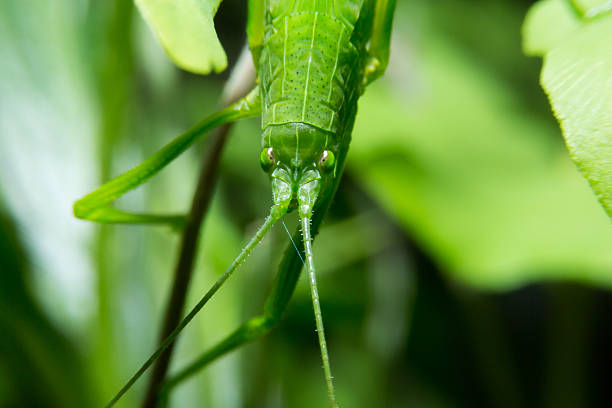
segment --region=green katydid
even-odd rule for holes
[[[312,240],[338,186],[349,145],[359,97],[367,85],[383,73],[388,63],[391,27],[395,0],[249,0],[248,40],[259,80],[258,86],[245,97],[207,118],[177,138],[139,165],[105,184],[75,203],[74,212],[77,217],[103,223],[169,224],[180,228],[185,218],[181,216],[126,213],[109,206],[114,200],[143,183],[171,162],[208,131],[220,125],[261,114],[262,120],[262,149],[260,153],[261,166],[270,178],[274,205],[264,223],[226,271],[158,349],[107,406],[113,405],[175,338],[285,213],[297,210],[302,233],[299,251],[303,251],[308,274],[325,377],[331,406],[337,406],[317,289],[312,247]],[[185,370],[165,383],[165,391],[215,358],[264,334],[278,321],[293,291],[301,265],[294,253],[283,260],[282,270],[294,272],[279,276],[262,316],[252,319]]]

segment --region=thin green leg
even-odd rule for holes
[[[187,315],[172,332],[162,343],[159,347],[121,389],[109,402],[105,408],[111,408],[131,387],[148,368],[175,339],[204,306],[222,285],[243,262],[269,231],[274,224],[285,212],[273,211],[277,208],[273,208],[272,214],[268,216],[263,224],[224,273],[213,285]]]
[[[366,48],[368,57],[365,74],[365,85],[367,85],[382,75],[386,69],[388,64],[389,56],[391,32],[394,12],[396,4],[396,0],[377,0],[374,9],[374,18],[371,30],[371,34]]]
[[[297,246],[297,252],[291,243],[287,246],[270,294],[266,300],[263,313],[250,319],[212,348],[203,353],[189,365],[166,380],[160,392],[160,407],[164,407],[171,392],[174,388],[218,358],[246,344],[262,337],[278,324],[283,315],[294,292],[303,264],[301,259],[304,255],[304,244],[299,232],[294,234],[293,239]],[[311,232],[315,235],[330,205],[333,194],[325,198],[321,206],[313,217]],[[337,187],[337,181],[334,190],[334,192]]]
[[[166,166],[188,148],[201,136],[210,130],[218,126],[241,119],[258,115],[260,112],[259,93],[256,87],[247,96],[224,109],[210,116],[176,138],[150,157],[134,168],[115,178],[81,199],[74,204],[73,210],[76,217],[100,223],[169,224],[179,227],[183,225],[186,218],[182,215],[162,215],[129,213],[114,208],[109,205],[127,192],[139,186]]]
[[[338,404],[336,400],[335,391],[333,383],[333,379],[327,347],[321,310],[317,286],[315,270],[313,261],[312,240],[310,234],[310,218],[304,216],[301,220],[303,239],[306,258],[306,265],[309,275],[309,280],[316,324],[316,329],[318,336],[326,382],[327,384],[329,401],[332,408],[338,408]]]
[[[271,292],[265,303],[263,314],[250,319],[216,345],[202,354],[189,365],[165,381],[160,392],[160,407],[165,407],[171,391],[178,385],[218,358],[246,344],[262,337],[270,331],[280,320],[294,291],[303,265],[299,253],[303,253],[303,243],[297,232],[293,237],[298,247],[298,253],[291,244],[287,248],[279,269],[280,271],[276,278]]]
[[[188,378],[195,374],[201,369],[219,357],[245,344],[261,337],[273,328],[278,320],[264,315],[252,318],[245,323],[225,339],[203,354],[191,364],[175,375],[165,381],[160,392],[159,399],[159,406],[163,408],[167,406],[171,390]]]
[[[195,374],[214,360],[243,345],[261,337],[270,331],[278,322],[282,316],[296,285],[302,265],[299,253],[304,253],[307,260],[306,265],[310,273],[311,285],[311,291],[314,277],[314,267],[312,263],[312,255],[310,231],[310,220],[304,218],[307,226],[306,238],[300,241],[299,236],[295,237],[299,252],[289,246],[280,267],[280,271],[271,294],[266,302],[263,314],[250,319],[218,344],[204,353],[192,363],[167,380],[164,384],[160,393],[160,407],[166,407],[171,390],[188,378]],[[337,407],[328,356],[326,347],[322,320],[315,280],[313,293],[313,302],[317,324],[317,330],[321,344],[322,355],[330,399],[333,407]],[[313,229],[319,225],[323,214],[319,213],[318,219],[314,221]],[[303,250],[306,243],[306,251]]]

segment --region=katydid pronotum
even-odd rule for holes
[[[258,76],[258,84],[247,96],[207,118],[175,139],[139,165],[105,184],[74,204],[74,213],[79,218],[102,223],[168,224],[180,228],[184,220],[182,216],[127,213],[109,206],[114,200],[143,183],[171,162],[208,131],[220,125],[262,114],[262,148],[259,162],[271,181],[273,205],[264,223],[225,272],[157,350],[107,406],[113,405],[175,338],[264,237],[274,224],[288,212],[297,211],[303,236],[295,256],[284,257],[285,269],[297,271],[293,276],[279,276],[262,316],[252,319],[174,378],[169,379],[161,395],[165,394],[172,386],[217,357],[264,334],[278,321],[292,293],[301,266],[302,250],[308,273],[317,330],[330,405],[337,408],[336,398],[318,296],[312,246],[312,241],[336,191],[343,169],[356,113],[358,99],[370,82],[382,75],[388,63],[391,29],[395,0],[250,0],[247,32],[251,52]]]

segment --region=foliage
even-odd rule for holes
[[[169,55],[178,66],[189,71],[202,74],[208,74],[213,70],[218,73],[227,67],[227,58],[217,37],[213,23],[213,18],[221,0],[135,0],[143,16],[157,36]]]
[[[541,279],[571,279],[610,286],[612,282],[612,256],[612,235],[604,213],[598,208],[563,151],[559,149],[549,125],[533,115],[532,108],[522,106],[521,95],[513,91],[514,85],[494,75],[479,59],[473,58],[433,28],[423,27],[422,43],[413,42],[411,53],[399,44],[394,50],[406,64],[412,59],[419,62],[410,70],[412,78],[406,80],[401,69],[410,69],[410,65],[395,65],[399,71],[389,70],[389,82],[380,84],[363,97],[348,166],[401,224],[415,235],[452,276],[472,285],[499,289],[515,287]],[[414,7],[403,7],[403,13],[415,12]],[[402,27],[397,27],[402,38]]]
[[[610,322],[610,231],[608,219],[566,153],[558,127],[537,82],[538,63],[521,56],[519,31],[528,4],[522,2],[445,0],[441,2],[399,2],[389,73],[372,86],[361,101],[344,179],[313,248],[321,275],[319,284],[340,401],[354,407],[391,406],[607,406]],[[1,297],[0,406],[74,406],[102,406],[154,348],[178,243],[176,235],[163,228],[97,227],[73,219],[69,208],[78,197],[137,163],[216,108],[223,76],[198,77],[174,68],[136,12],[113,7],[130,2],[60,2],[11,0],[0,3],[0,49],[5,57],[0,67],[0,185],[8,210],[3,215],[0,258]],[[287,315],[268,336],[216,362],[172,392],[171,407],[314,407],[326,402],[307,283],[299,281]],[[269,208],[271,191],[258,163],[260,123],[252,119],[237,125],[224,154],[218,188],[202,234],[196,271],[187,303],[192,306],[232,260]],[[171,374],[261,311],[288,238],[280,225],[183,333]],[[183,212],[187,208],[202,155],[199,145],[140,189],[119,201],[120,208]],[[223,45],[244,42],[244,21],[235,20],[244,3],[225,1],[216,19]],[[127,394],[122,406],[138,406],[143,386]],[[231,63],[238,49],[225,46]],[[27,266],[13,267],[16,256]]]
[[[572,3],[568,0],[541,0],[529,11],[524,28],[524,49],[528,55],[544,56],[541,84],[548,94],[555,115],[561,124],[568,148],[573,159],[589,182],[608,214],[612,216],[612,108],[612,43],[601,39],[612,38],[612,2],[603,0],[577,1]]]

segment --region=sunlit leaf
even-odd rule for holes
[[[606,210],[612,216],[612,42],[604,39],[612,39],[612,15],[587,24],[546,55],[542,75],[542,84],[549,96],[555,114],[560,123],[572,157],[588,180]]]
[[[213,70],[218,73],[227,67],[227,58],[215,32],[213,18],[221,0],[135,0],[138,7],[144,18],[155,33],[171,58],[179,67],[192,72],[203,74],[208,74]]]
[[[580,25],[579,17],[573,9],[567,0],[542,0],[534,5],[529,11],[527,15],[522,29],[523,39],[523,49],[526,54],[532,56],[542,56],[556,45],[561,40],[567,36]]]
[[[608,214],[612,216],[612,43],[607,39],[612,38],[612,14],[602,14],[612,8],[612,1],[584,0],[572,2],[559,0],[544,0],[534,5],[528,14],[523,29],[523,46],[526,54],[544,56],[544,63],[541,82],[548,95],[555,115],[559,121],[571,156],[589,182]]]

